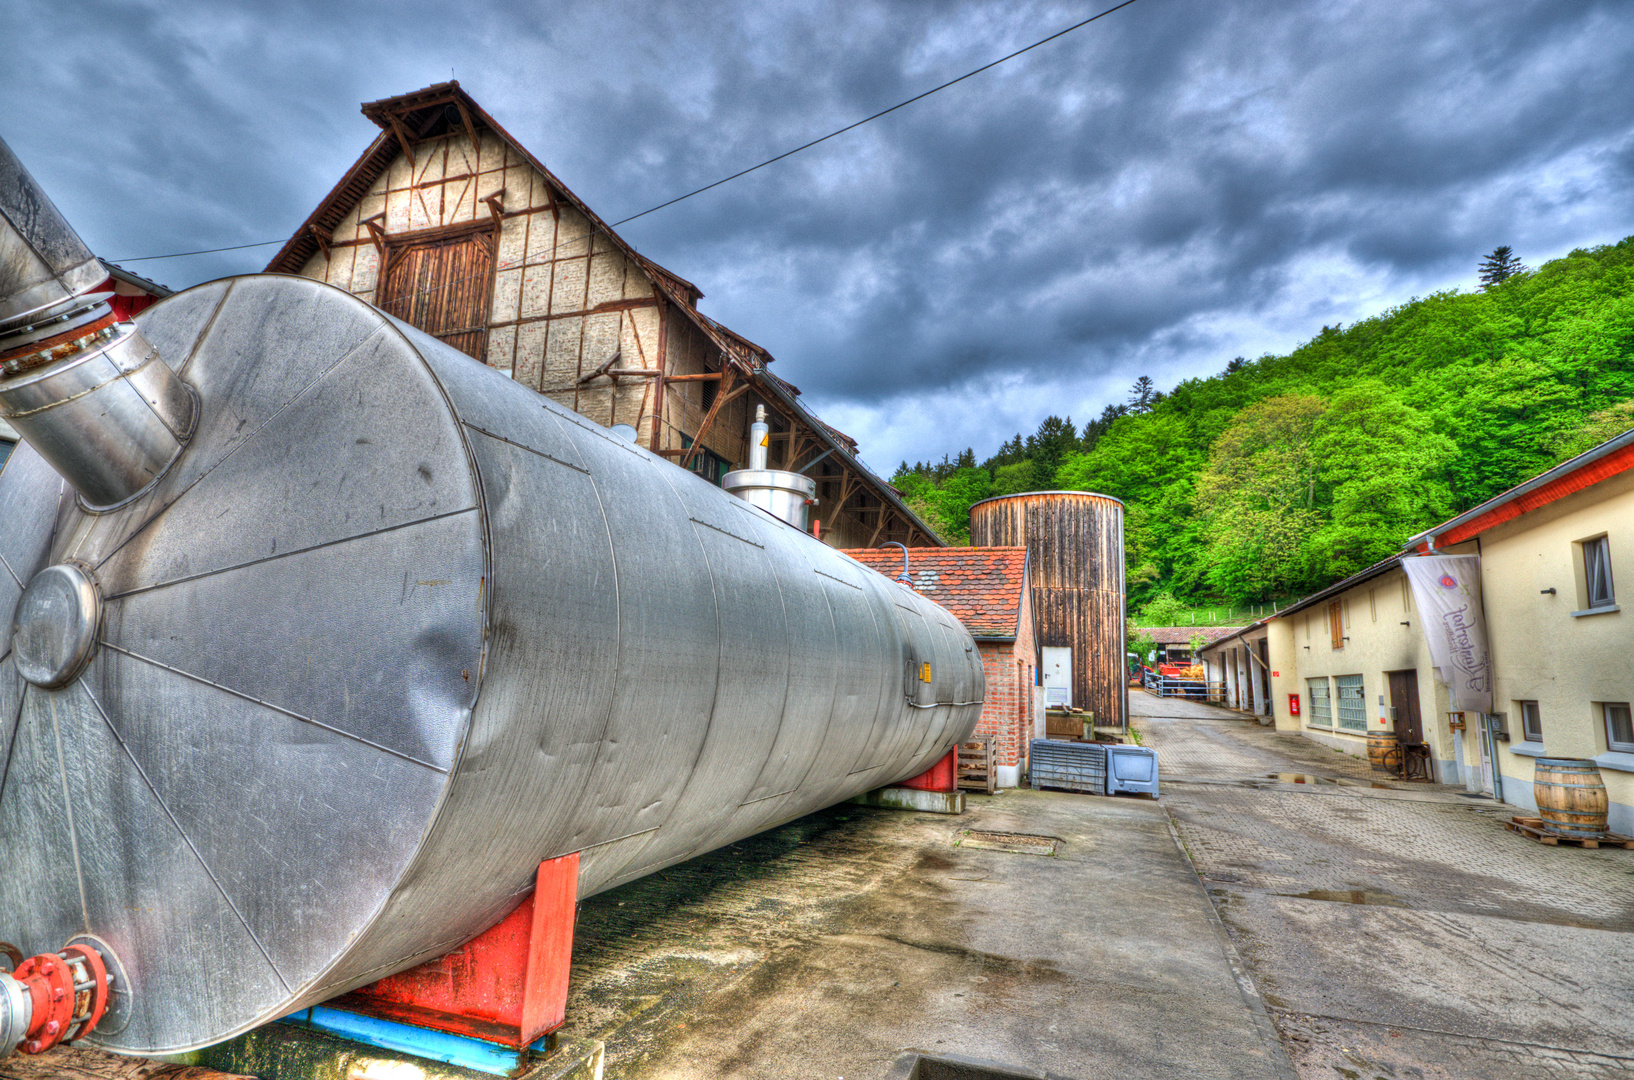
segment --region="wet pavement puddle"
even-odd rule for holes
[[[1391,785],[1383,782],[1358,780],[1336,777],[1328,777],[1302,773],[1281,772],[1266,774],[1264,778],[1284,783],[1340,786],[1351,787],[1365,787],[1384,790],[1397,790]]]
[[[1277,893],[1276,895],[1293,898],[1352,904],[1407,908],[1408,904],[1391,894],[1363,889],[1337,890],[1316,889],[1301,893]]]

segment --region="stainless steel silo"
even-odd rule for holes
[[[32,446],[18,446],[0,477],[0,684],[0,937],[37,952],[89,933],[107,946],[127,975],[90,1043],[150,1055],[202,1047],[445,952],[496,922],[526,894],[540,860],[580,851],[580,895],[589,895],[869,789],[920,773],[971,732],[982,708],[982,668],[970,635],[942,608],[342,291],[300,277],[251,276],[204,284],[144,310],[135,327],[196,408],[177,456],[111,507],[75,488]]]

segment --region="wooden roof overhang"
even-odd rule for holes
[[[475,143],[479,129],[485,126],[544,177],[554,192],[646,273],[662,299],[694,324],[722,354],[723,362],[755,392],[807,429],[875,496],[906,523],[909,543],[919,536],[932,545],[942,540],[910,510],[895,490],[859,462],[855,441],[822,422],[797,401],[798,390],[767,372],[770,353],[699,312],[695,304],[705,295],[699,287],[637,252],[462,89],[454,80],[398,96],[362,104],[361,112],[381,128],[381,133],[267,265],[265,272],[297,274],[313,256],[327,248],[335,228],[362,199],[399,153],[409,153],[419,139],[431,137],[438,128],[453,129],[446,109],[453,105],[465,135]]]

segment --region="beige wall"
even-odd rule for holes
[[[1445,783],[1465,783],[1461,754],[1449,725],[1446,688],[1434,678],[1433,666],[1404,571],[1396,567],[1335,596],[1274,619],[1268,626],[1273,678],[1273,706],[1278,729],[1298,732],[1347,753],[1365,757],[1367,732],[1393,729],[1389,707],[1393,706],[1388,673],[1412,669],[1417,672],[1418,702],[1425,739],[1435,760],[1436,780]],[[1336,677],[1362,675],[1362,728],[1347,728],[1340,723]],[[1312,711],[1309,679],[1329,679],[1331,724],[1322,725]],[[1327,608],[1332,599],[1340,601],[1345,641],[1334,649]],[[1297,718],[1289,711],[1289,694],[1299,694],[1301,709]]]
[[[1498,753],[1506,801],[1529,808],[1536,806],[1530,790],[1535,756],[1596,758],[1611,799],[1611,830],[1634,836],[1634,754],[1609,754],[1600,702],[1634,702],[1634,673],[1628,650],[1634,635],[1629,615],[1620,611],[1574,617],[1571,612],[1583,609],[1581,556],[1576,542],[1599,535],[1608,536],[1615,591],[1634,604],[1634,472],[1625,472],[1497,527],[1481,536],[1484,603],[1494,670],[1494,711],[1505,712],[1510,741]],[[1543,743],[1526,745],[1517,701],[1538,701]]]

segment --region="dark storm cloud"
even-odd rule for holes
[[[1634,60],[1634,11],[1614,2],[1208,3],[1147,0],[880,121],[620,229],[637,247],[706,289],[705,309],[779,356],[778,366],[829,418],[853,427],[877,465],[995,443],[1053,410],[1085,417],[1143,372],[1164,383],[1217,370],[1234,354],[1286,349],[1330,321],[1348,321],[1425,291],[1472,283],[1475,260],[1507,242],[1532,261],[1633,232],[1634,98],[1623,85]],[[0,22],[10,61],[0,76],[9,139],[99,250],[121,256],[212,247],[288,235],[375,134],[356,105],[457,75],[479,100],[610,221],[634,213],[873,112],[1087,16],[1096,6],[1062,3],[804,3],[783,4],[461,5],[343,7],[314,3],[9,5]],[[176,285],[261,267],[272,249],[133,266]]]

